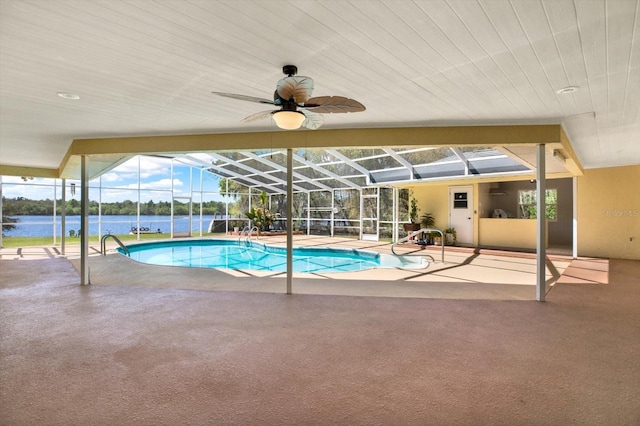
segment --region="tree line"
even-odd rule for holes
[[[38,200],[33,200],[22,197],[10,198],[2,197],[2,216],[30,215],[41,216],[52,216],[54,211],[54,203],[52,199]],[[102,215],[137,215],[138,211],[137,202],[127,200],[115,202],[104,202],[100,204],[92,199],[89,203],[89,215],[98,215],[100,207]],[[140,215],[146,215],[171,216],[171,202],[165,201],[156,202],[150,200],[145,203],[140,202]],[[208,215],[225,214],[225,203],[218,201],[202,202],[202,214]],[[81,214],[81,202],[75,199],[66,200],[66,215],[72,216]],[[174,201],[174,214],[181,215],[189,215],[189,203]],[[56,214],[60,215],[62,211],[62,200],[58,199],[56,203]],[[200,214],[200,203],[193,203],[192,208],[193,214]]]

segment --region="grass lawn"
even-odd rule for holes
[[[2,247],[14,247],[43,246],[59,245],[61,244],[61,240],[59,236],[54,243],[53,237],[2,237]],[[140,241],[150,240],[167,239],[171,237],[169,233],[163,234],[140,234]],[[125,234],[113,234],[124,242],[130,242],[137,241],[137,235]],[[65,240],[65,245],[80,245],[80,238],[76,237],[67,237]],[[100,244],[100,237],[96,235],[89,235],[89,244]],[[205,236],[215,236],[215,234],[208,234]]]

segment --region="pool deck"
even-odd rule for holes
[[[435,263],[423,271],[391,270],[321,276],[295,276],[292,296],[285,295],[282,275],[261,275],[244,272],[162,267],[138,264],[119,254],[100,255],[94,246],[89,260],[93,285],[79,286],[78,245],[67,247],[68,260],[54,247],[5,248],[0,250],[0,316],[2,343],[0,347],[0,417],[3,425],[299,425],[422,425],[637,425],[640,418],[640,338],[640,260],[549,258],[549,278],[562,273],[543,304],[533,301],[535,259],[531,255],[447,247],[444,264]],[[297,245],[324,245],[389,250],[389,244],[326,238],[296,238]]]
[[[536,259],[534,254],[458,247],[445,247],[444,264],[441,260],[441,248],[432,246],[422,250],[415,245],[398,251],[431,257],[429,266],[423,269],[385,268],[364,271],[327,274],[294,273],[292,287],[293,293],[304,294],[423,298],[506,300],[535,300]],[[115,242],[109,242],[106,256],[100,255],[98,247],[91,246],[89,262],[91,285],[102,285],[184,289],[193,290],[286,293],[286,274],[260,271],[190,268],[148,265],[136,262],[115,252]],[[363,241],[353,239],[295,235],[293,245],[307,247],[333,247],[363,249],[391,255],[391,244],[384,242]],[[0,256],[3,260],[10,259],[26,260],[47,257],[61,257],[59,247],[0,248]],[[572,261],[569,256],[549,255],[547,259],[547,285],[549,290],[559,280]],[[65,255],[77,270],[79,270],[79,245],[67,246]],[[286,236],[260,237],[259,241],[266,244],[286,246]],[[602,275],[602,267],[589,268]]]

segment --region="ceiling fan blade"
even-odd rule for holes
[[[259,103],[268,104],[274,105],[274,101],[267,99],[249,96],[237,94],[228,93],[220,92],[212,92],[212,93],[217,95],[234,99],[242,100],[247,101]]]
[[[269,118],[275,110],[265,110],[267,111],[262,111],[248,116],[244,118],[244,119],[240,121],[244,123],[256,121],[262,119]]]
[[[322,96],[318,97],[310,98],[304,103],[304,108],[317,113],[344,113],[365,111],[366,109],[364,105],[357,101],[352,99],[339,96]]]
[[[292,97],[296,103],[304,103],[310,97],[314,87],[313,78],[302,76],[289,76],[278,81],[276,91],[280,97],[286,100],[290,100]]]
[[[312,112],[308,111],[304,111],[306,118],[303,122],[301,126],[311,130],[314,130],[318,128],[323,124],[324,120],[323,116],[319,114]]]

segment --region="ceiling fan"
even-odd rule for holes
[[[304,127],[311,130],[319,128],[323,122],[322,113],[346,113],[363,111],[367,108],[358,101],[340,96],[330,96],[310,97],[314,87],[314,81],[309,77],[297,76],[297,67],[293,65],[284,65],[283,73],[288,76],[278,81],[273,100],[243,95],[219,92],[211,92],[214,94],[225,97],[259,103],[274,105],[281,108],[277,110],[269,110],[256,113],[244,118],[241,122],[249,122],[272,117],[278,127],[288,130]]]

